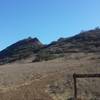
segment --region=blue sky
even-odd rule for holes
[[[100,26],[100,0],[0,0],[0,50],[4,49],[4,48],[13,43],[24,38],[26,38],[30,36],[39,38],[41,42],[46,43],[46,44],[52,42],[50,41],[56,40],[60,37],[68,37],[74,35],[78,33],[82,30],[86,30],[94,28],[98,26]]]

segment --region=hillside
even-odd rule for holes
[[[37,60],[38,58],[37,62],[40,58],[40,60],[44,60],[42,59],[47,60],[52,59],[64,56],[65,54],[78,53],[91,53],[89,52],[95,53],[99,53],[100,51],[100,30],[99,28],[95,28],[97,29],[82,32],[74,36],[67,38],[61,38],[54,42],[53,42],[45,47],[44,49],[40,50],[37,56]]]
[[[49,60],[57,58],[62,57],[66,54],[77,53],[88,53],[92,52],[95,53],[99,53],[100,51],[100,29],[98,28],[95,29],[87,31],[84,31],[74,36],[67,38],[61,38],[56,41],[44,46],[37,38],[29,38],[19,41],[16,43],[8,47],[0,52],[0,64],[3,64],[12,62],[23,59],[28,58],[30,57],[34,59],[30,61],[33,62],[35,62],[45,60]]]
[[[43,45],[37,38],[33,38],[29,37],[29,38],[21,40],[13,44],[0,52],[0,62],[1,64],[13,62],[17,60],[19,60],[27,58],[30,56],[33,56],[39,49],[43,47]]]
[[[27,63],[23,64],[15,63],[3,65],[0,66],[0,100],[74,100],[70,98],[74,97],[73,96],[73,89],[74,91],[73,84],[73,73],[96,73],[100,73],[100,55],[92,54],[93,53],[89,53],[84,56],[77,59],[78,58],[72,58],[66,59],[66,57],[61,58],[53,60],[40,62],[34,63]],[[78,97],[83,98],[78,100],[100,100],[100,80],[99,78],[93,79],[95,78],[92,78],[88,79],[78,79],[77,82],[78,93]],[[79,53],[75,55],[80,55]]]
[[[44,45],[36,38],[29,38],[19,41],[8,47],[0,52],[0,63],[3,65],[0,65],[0,100],[73,100],[74,87],[73,80],[73,73],[86,74],[93,74],[100,73],[100,29],[98,28],[96,29],[83,32],[82,32],[74,36],[67,38],[61,38],[56,41],[51,43],[52,44]],[[100,100],[100,79],[94,78],[87,79],[83,78],[81,79],[77,79],[78,98],[82,98],[78,100]],[[30,59],[31,58],[31,63],[28,62],[22,63],[17,62],[23,60]],[[14,62],[15,63],[10,63],[10,62]],[[36,63],[32,63],[32,61],[34,62]]]
[[[53,53],[60,53],[65,52],[63,53],[72,52],[95,52],[100,51],[100,29],[94,29],[96,30],[91,30],[83,32],[82,32],[79,34],[69,38],[63,38],[57,39],[59,40],[54,43],[52,43],[47,46],[47,50],[49,50]]]

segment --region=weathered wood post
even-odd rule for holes
[[[77,85],[76,74],[74,72],[73,76],[74,82],[74,100],[77,100]]]

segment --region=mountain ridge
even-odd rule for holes
[[[56,41],[49,43],[51,44],[45,45],[40,42],[38,38],[32,38],[30,37],[26,39],[21,40],[9,46],[5,49],[0,52],[0,64],[3,64],[13,62],[17,60],[19,60],[27,58],[30,56],[32,56],[36,59],[33,59],[33,62],[45,60],[55,59],[55,58],[63,56],[66,53],[71,53],[86,52],[84,53],[94,52],[92,53],[100,52],[100,29],[98,28],[95,29],[87,31],[83,31],[76,35],[68,38],[61,38]]]
[[[81,44],[85,43],[85,45],[87,41],[87,45],[89,42],[90,44],[94,43],[94,45],[96,41],[96,43],[100,42],[100,29],[99,28],[97,29],[87,31],[81,32],[78,34],[74,36],[68,38],[64,38],[58,39],[59,40],[55,42],[55,46],[56,44],[61,45],[65,45],[62,43],[66,42],[66,44],[70,43],[75,45],[77,48],[76,42],[78,45],[79,41]],[[52,44],[53,43],[49,44],[52,45]],[[54,47],[54,44],[53,45]],[[69,46],[70,46],[70,45],[69,44]]]

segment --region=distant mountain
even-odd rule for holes
[[[33,38],[29,37],[29,38],[21,40],[13,44],[0,52],[0,62],[1,64],[8,63],[18,60],[28,58],[26,57],[33,56],[41,47],[42,49],[43,45],[37,38]]]
[[[30,56],[34,57],[33,62],[37,62],[38,61],[54,59],[60,57],[64,56],[64,54],[69,53],[78,53],[82,52],[87,53],[91,53],[89,52],[95,53],[100,52],[100,29],[98,28],[95,29],[87,31],[84,31],[74,36],[67,38],[61,38],[56,41],[53,42],[47,45],[43,45],[37,38],[32,38],[30,37],[26,39],[20,41],[8,47],[0,52],[0,64],[3,64],[13,62],[17,60],[19,60],[27,58]]]

